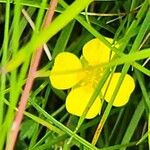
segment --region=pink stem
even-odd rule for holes
[[[29,96],[31,90],[34,82],[35,76],[36,70],[37,72],[38,67],[41,57],[43,51],[43,47],[42,46],[38,48],[37,49],[35,53],[32,58],[30,67],[29,72],[28,74],[26,83],[22,94],[20,100],[18,109],[15,120],[14,120],[8,140],[6,147],[6,150],[13,150],[15,145],[18,134],[23,117],[26,106]],[[58,0],[51,0],[50,3],[49,8],[45,17],[44,24],[43,23],[43,28],[47,27],[51,22],[56,8],[58,3]]]

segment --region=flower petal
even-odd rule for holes
[[[77,88],[72,89],[68,96],[67,95],[66,104],[66,108],[68,112],[74,115],[81,116],[87,105],[94,91],[94,88],[90,87],[92,86],[88,84],[89,85],[79,87]],[[86,116],[87,120],[88,119],[94,118],[100,111],[101,107],[101,101],[99,97],[98,96],[89,110]]]
[[[58,54],[55,59],[54,65],[51,71],[50,75],[50,79],[52,86],[58,89],[68,89],[72,87],[80,81],[82,77],[82,72],[80,72],[82,68],[82,65],[78,57],[71,53],[67,52],[63,52],[59,54]]]
[[[113,103],[114,104],[112,105],[117,107],[125,105],[128,101],[130,96],[133,91],[135,87],[135,83],[133,78],[130,75],[126,74],[124,79],[117,94],[115,99]],[[109,82],[110,77],[109,79],[108,77],[108,79],[104,85],[103,89],[102,90],[103,96],[105,92],[105,91],[106,91],[105,98],[104,99],[108,102],[110,101],[116,86],[118,81],[121,74],[122,73],[114,73],[110,82]],[[108,89],[107,88],[108,82],[110,83],[109,84]],[[107,90],[108,91],[105,90],[107,89]]]
[[[90,65],[96,65],[105,63],[109,62],[111,52],[110,48],[109,48],[103,43],[98,39],[96,38],[94,39],[93,39],[86,43],[83,48],[83,55],[87,61],[88,61]],[[110,38],[106,38],[111,44],[113,41],[114,40]],[[113,55],[113,52],[112,53]]]

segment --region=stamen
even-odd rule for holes
[[[81,81],[80,80],[80,84],[79,82],[80,86],[84,86],[88,84],[91,84],[94,88],[96,86],[103,73],[104,69],[103,67],[97,67],[99,68],[95,67],[91,66],[93,67],[90,67],[94,69],[85,69],[85,74],[86,74],[84,79]]]

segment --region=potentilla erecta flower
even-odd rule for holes
[[[95,38],[86,43],[83,48],[82,55],[80,59],[75,55],[69,52],[62,52],[57,55],[55,59],[54,65],[52,68],[50,75],[50,79],[51,83],[54,88],[63,90],[72,88],[67,96],[66,101],[66,108],[68,112],[72,114],[77,116],[81,116],[87,105],[96,87],[104,72],[105,68],[101,67],[105,64],[108,63],[114,54],[106,45],[102,43],[99,39]],[[101,100],[102,96],[107,102],[109,102],[115,89],[116,85],[121,73],[115,72],[112,76],[108,78],[103,87],[99,95],[95,100],[88,112],[85,118],[89,119],[93,118],[100,112],[101,108]],[[135,87],[135,83],[133,78],[130,75],[126,74],[124,79],[116,96],[113,103],[113,106],[119,107],[124,105],[128,102],[129,98]],[[113,39],[107,38],[108,41],[112,43]]]

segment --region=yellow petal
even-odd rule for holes
[[[89,85],[79,87],[77,88],[72,89],[68,96],[67,95],[66,104],[66,108],[68,112],[74,115],[81,116],[88,103],[90,98],[92,95],[94,91],[94,90],[91,86],[91,85],[87,84]],[[99,97],[98,96],[89,110],[86,116],[87,120],[88,119],[94,118],[100,111],[101,107],[101,102]]]
[[[135,83],[133,78],[130,75],[126,74],[124,79],[117,94],[115,99],[113,103],[114,104],[112,105],[117,107],[125,105],[128,101],[130,97],[130,96],[133,91],[135,87]],[[104,85],[103,90],[102,88],[102,93],[104,94],[106,90],[106,93],[106,94],[104,99],[108,102],[109,102],[112,96],[118,81],[121,74],[122,73],[114,73],[108,87],[107,92],[106,89],[109,81],[109,78]]]
[[[50,75],[50,79],[52,86],[58,89],[68,89],[72,87],[76,84],[81,80],[82,76],[81,69],[82,71],[82,65],[78,57],[71,53],[67,52],[63,52],[59,54],[58,54],[55,59],[54,65],[51,71]]]
[[[109,62],[111,52],[110,48],[109,48],[98,39],[96,38],[94,39],[93,39],[86,43],[83,48],[83,55],[87,61],[88,61],[90,65],[96,65],[105,63]],[[114,40],[110,38],[106,38],[111,44],[113,41]],[[113,55],[113,52],[112,53]]]

